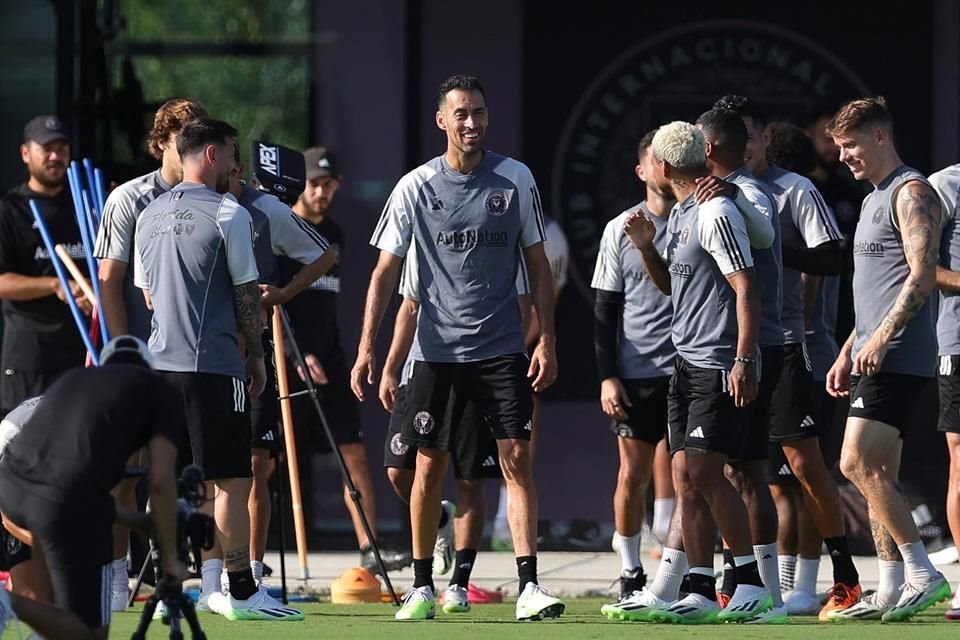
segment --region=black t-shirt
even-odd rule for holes
[[[310,223],[330,244],[338,253],[338,261],[328,272],[291,300],[285,306],[290,318],[299,345],[302,351],[315,354],[322,362],[336,351],[340,350],[336,305],[340,288],[340,271],[343,258],[344,236],[342,228],[327,216],[320,224]],[[281,255],[279,261],[281,283],[287,284],[304,265]]]
[[[21,431],[5,448],[0,463],[3,471],[29,484],[34,493],[55,502],[64,503],[75,497],[93,493],[106,496],[122,478],[127,459],[155,436],[163,436],[176,446],[185,427],[183,403],[175,389],[159,375],[143,367],[125,364],[112,364],[97,368],[77,368],[68,372],[49,388]]]
[[[87,274],[84,250],[68,187],[52,198],[33,192],[24,184],[0,197],[0,273],[12,272],[28,276],[52,276],[56,274],[29,207],[30,198],[36,201],[55,243],[64,244],[80,269]],[[4,335],[2,351],[3,367],[33,371],[56,370],[82,364],[85,350],[76,328],[68,305],[52,295],[28,301],[3,300]]]

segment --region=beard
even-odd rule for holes
[[[66,168],[62,167],[48,168],[42,165],[30,170],[30,174],[34,179],[45,187],[50,188],[55,188],[63,186],[66,181]]]
[[[222,174],[217,176],[215,185],[215,189],[217,193],[222,194],[226,194],[229,190],[230,185],[230,181],[229,174]]]

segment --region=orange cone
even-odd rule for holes
[[[356,567],[347,570],[333,581],[331,585],[331,602],[341,604],[350,604],[368,602],[380,602],[381,586],[378,580],[369,572],[362,568]]]

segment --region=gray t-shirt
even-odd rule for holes
[[[805,333],[806,348],[812,371],[814,381],[825,382],[827,373],[839,354],[839,350],[836,338],[836,322],[839,298],[839,276],[831,276],[822,278],[813,312],[812,325]]]
[[[758,177],[769,185],[778,206],[782,247],[814,248],[830,241],[835,241],[841,238],[833,213],[826,204],[822,196],[810,180],[798,174],[787,171],[778,166],[771,164],[768,170]],[[803,341],[806,329],[804,319],[804,288],[800,271],[783,266],[783,303],[781,316],[786,344],[795,344]]]
[[[940,265],[952,271],[960,271],[960,229],[957,218],[957,208],[960,201],[960,164],[955,164],[933,174],[929,177],[929,181],[939,193],[943,202],[944,231],[941,239],[940,254]],[[938,349],[939,355],[960,355],[960,292],[940,290],[937,327]]]
[[[767,186],[751,174],[744,165],[724,179],[737,185],[750,204],[770,221],[774,232],[774,240],[770,247],[762,249],[752,248],[756,278],[761,297],[761,318],[758,343],[762,347],[784,345],[784,332],[781,320],[781,312],[783,301],[783,273],[780,231],[775,197]]]
[[[247,210],[252,219],[254,238],[254,252],[261,283],[279,285],[280,277],[277,256],[284,256],[303,264],[309,264],[322,257],[329,247],[329,242],[311,225],[305,222],[286,205],[274,196],[245,185],[238,199],[239,204]]]
[[[668,244],[664,255],[671,277],[671,294],[673,305],[672,339],[679,355],[692,365],[702,368],[729,370],[734,364],[738,343],[738,328],[736,310],[736,296],[725,277],[754,266],[743,216],[729,198],[714,198],[698,206],[691,196],[673,208],[668,221]]]
[[[620,377],[624,379],[653,378],[671,375],[676,355],[671,336],[673,310],[670,296],[664,295],[648,277],[640,254],[623,230],[626,219],[639,208],[655,227],[654,245],[659,253],[663,254],[667,245],[668,216],[660,217],[652,214],[645,203],[641,203],[618,215],[607,223],[601,239],[591,286],[595,289],[624,294],[623,312],[618,341],[618,368]]]
[[[854,357],[872,335],[895,304],[909,273],[909,268],[904,255],[902,237],[894,211],[894,204],[897,192],[908,181],[917,180],[928,184],[925,177],[915,169],[902,165],[888,176],[864,199],[854,238],[854,273],[853,284],[856,336],[853,352]],[[929,377],[935,376],[937,351],[936,330],[936,296],[930,296],[901,332],[890,341],[880,371],[884,372]]]
[[[149,345],[155,357],[155,369],[164,371],[214,373],[243,379],[244,366],[238,345],[233,286],[259,280],[253,250],[253,233],[250,215],[230,194],[221,195],[203,185],[192,183],[182,183],[144,209],[137,223],[136,240],[135,283],[150,293],[154,309]]]
[[[555,290],[559,291],[564,287],[567,281],[567,273],[569,262],[569,244],[560,224],[556,220],[546,219],[544,250],[546,254],[550,267]]]
[[[94,256],[99,259],[112,259],[128,264],[123,285],[123,298],[127,317],[128,333],[146,341],[149,337],[152,312],[147,308],[142,292],[134,283],[133,255],[136,221],[142,211],[155,199],[172,188],[162,177],[160,169],[122,184],[110,193],[105,204],[95,245]]]
[[[42,396],[34,396],[23,401],[0,421],[0,454],[2,454],[7,445],[20,433],[24,425],[33,414]]]
[[[426,362],[473,362],[525,351],[515,285],[522,249],[545,241],[545,228],[539,195],[529,168],[515,160],[486,151],[480,165],[464,176],[450,167],[443,156],[437,157],[404,176],[391,194],[372,237],[371,245],[403,258],[412,244],[416,244],[420,302],[417,335]]]

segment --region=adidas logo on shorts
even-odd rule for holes
[[[493,456],[488,456],[483,462],[481,466],[484,467],[493,467],[497,466],[497,462]]]
[[[275,439],[272,431],[267,431],[261,438],[261,440],[266,441],[274,441]]]
[[[862,397],[858,397],[850,404],[851,408],[857,408],[862,409],[864,408],[864,404],[863,399]]]
[[[792,476],[793,474],[788,464],[783,464],[778,471],[778,476]]]
[[[689,433],[689,437],[701,439],[705,439],[705,435],[701,425],[699,426]]]
[[[807,415],[801,422],[801,428],[807,428],[811,427],[815,425],[815,421],[811,416]]]

